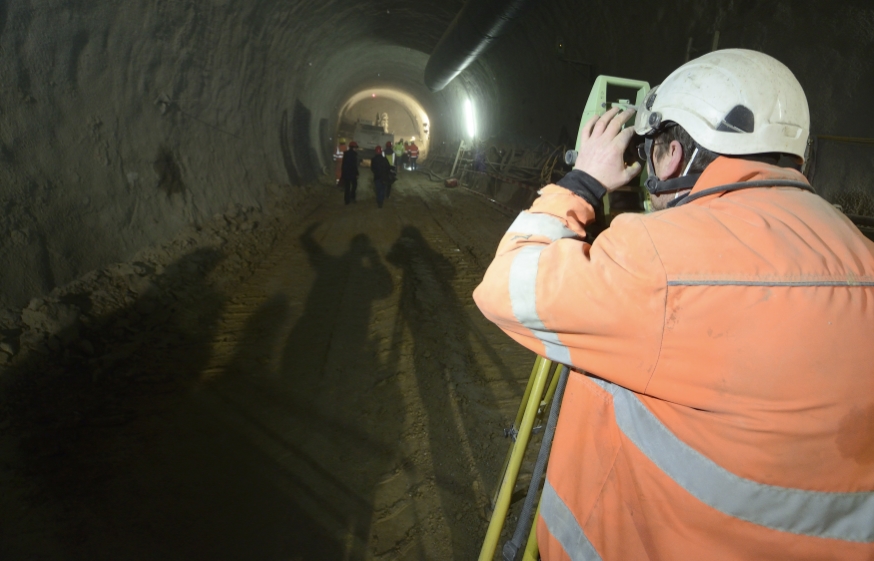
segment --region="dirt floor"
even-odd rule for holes
[[[470,298],[512,217],[473,193],[429,182],[423,174],[404,173],[383,209],[377,209],[367,171],[363,170],[358,202],[344,207],[340,190],[325,186],[285,219],[271,225],[233,227],[216,248],[182,241],[183,256],[166,267],[145,261],[89,279],[88,289],[70,290],[52,302],[35,301],[22,316],[34,327],[72,310],[80,314],[74,335],[37,336],[26,324],[6,350],[17,353],[0,373],[0,559],[174,560],[207,559],[271,560],[472,559],[477,556],[487,523],[488,505],[508,444],[502,430],[511,425],[534,358],[484,319]],[[100,300],[121,279],[149,278],[147,288],[127,284],[116,308]]]

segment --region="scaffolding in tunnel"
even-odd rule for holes
[[[508,211],[516,212],[527,209],[536,197],[539,189],[562,178],[569,170],[562,160],[567,147],[563,145],[554,145],[547,142],[531,145],[492,138],[487,141],[471,142],[462,141],[437,147],[427,161],[426,170],[433,180],[444,181],[447,186],[459,185],[487,198]]]
[[[828,135],[811,135],[805,166],[802,171],[818,194],[841,210],[868,238],[874,240],[874,183],[871,176],[857,170],[847,170],[845,166],[830,164],[829,151],[837,148],[844,153],[839,161],[848,162],[856,162],[855,166],[861,166],[863,162],[871,162],[870,149],[874,147],[874,138],[862,138]],[[864,178],[861,182],[853,180],[860,176]]]
[[[485,197],[505,210],[516,212],[527,209],[532,203],[541,187],[557,181],[571,169],[562,160],[567,147],[543,142],[536,144],[505,141],[494,138],[489,140],[470,143],[462,141],[437,147],[424,166],[432,179],[442,181],[449,185],[457,184]],[[843,211],[865,235],[874,240],[874,182],[868,177],[866,182],[847,185],[840,178],[834,177],[833,167],[823,163],[821,154],[826,146],[853,146],[862,150],[874,147],[874,139],[842,137],[827,135],[811,135],[807,164],[802,171],[820,195]]]

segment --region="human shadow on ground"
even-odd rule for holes
[[[389,262],[403,271],[399,312],[401,320],[395,330],[409,329],[414,341],[414,368],[420,396],[426,411],[430,452],[445,519],[451,528],[453,551],[470,551],[472,533],[468,522],[475,517],[478,501],[474,482],[482,480],[482,474],[495,469],[485,461],[480,445],[487,428],[474,423],[471,415],[464,414],[470,399],[457,382],[468,383],[475,378],[470,371],[476,360],[469,341],[472,337],[467,315],[451,284],[455,274],[455,265],[429,245],[418,228],[406,226],[386,257]]]
[[[365,438],[371,416],[334,419],[327,412],[333,406],[355,411],[350,398],[322,401],[311,391],[298,394],[293,384],[252,383],[262,356],[284,345],[289,304],[281,296],[268,301],[250,318],[223,376],[205,381],[200,376],[212,359],[212,346],[225,301],[206,278],[223,257],[217,251],[199,250],[187,255],[155,277],[151,287],[113,312],[99,317],[85,311],[101,295],[85,291],[67,296],[87,318],[74,334],[59,334],[71,343],[59,353],[30,353],[3,371],[0,388],[0,559],[142,560],[163,559],[287,560],[292,559],[363,559],[376,478],[385,470],[395,436],[389,432],[378,443]],[[372,272],[370,295],[391,292],[391,281],[383,269],[365,267],[356,276],[360,280]],[[365,332],[346,342],[363,353],[358,364],[364,372],[378,366],[368,358]],[[371,259],[366,238],[355,243],[349,258],[363,264]],[[356,453],[373,448],[376,459],[361,469],[356,463]],[[350,325],[367,324],[365,316]]]
[[[319,526],[319,531],[299,534],[299,549],[319,559],[361,559],[370,557],[371,525],[377,518],[375,499],[376,487],[394,467],[404,410],[396,383],[379,383],[388,378],[371,331],[375,303],[392,295],[394,281],[366,234],[355,234],[341,256],[332,255],[315,238],[319,224],[313,224],[298,238],[316,274],[302,311],[280,346],[278,371],[259,380],[237,373],[215,387],[219,389],[235,384],[237,389],[226,393],[239,409],[290,451],[276,462],[283,471],[289,493]],[[248,394],[265,408],[257,411],[242,401]],[[255,320],[246,331],[257,329]]]
[[[333,351],[354,356],[373,352],[367,338],[372,304],[376,300],[388,297],[392,293],[393,283],[390,274],[366,234],[356,234],[350,242],[348,250],[340,256],[331,255],[313,237],[320,224],[314,223],[298,238],[316,274],[302,314],[291,330],[284,346],[280,370],[282,375],[293,379],[298,384],[304,383],[311,391],[324,379],[329,353]]]
[[[209,378],[179,411],[180,424],[199,435],[190,445],[197,447],[196,456],[207,456],[217,447],[225,447],[227,469],[210,474],[212,481],[198,482],[183,492],[196,505],[210,505],[210,526],[221,528],[221,535],[212,537],[216,545],[199,551],[217,559],[257,559],[261,560],[310,559],[359,559],[364,555],[354,555],[357,542],[349,539],[349,517],[365,512],[367,521],[372,513],[366,496],[353,486],[347,474],[351,466],[325,457],[324,453],[338,437],[362,441],[361,427],[317,406],[317,396],[306,392],[277,373],[277,362],[284,344],[292,309],[286,295],[279,293],[269,298],[247,320],[231,357],[220,373]],[[194,478],[200,466],[195,463],[181,468]]]

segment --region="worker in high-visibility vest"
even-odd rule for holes
[[[399,171],[403,163],[401,160],[404,154],[404,140],[403,138],[395,142],[395,166]]]
[[[798,169],[804,158],[810,126],[807,97],[788,67],[759,51],[728,49],[709,53],[680,67],[643,99],[633,127],[621,128],[635,114],[614,109],[584,125],[574,170],[551,186],[511,225],[473,298],[484,314],[523,346],[572,368],[563,399],[541,502],[537,533],[541,559],[668,560],[775,560],[874,559],[874,245],[842,213],[815,193]],[[604,195],[626,184],[641,171],[641,163],[626,165],[622,157],[635,132],[645,140],[638,150],[649,171],[647,185],[656,213],[619,215],[591,244],[586,237]]]
[[[393,145],[391,141],[387,141],[385,145],[384,154],[390,165],[394,167],[394,152]]]

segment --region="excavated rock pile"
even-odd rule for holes
[[[248,277],[288,223],[288,214],[302,212],[314,204],[323,188],[317,186],[296,190],[268,213],[256,208],[233,204],[207,222],[187,227],[167,243],[140,251],[131,261],[112,264],[90,272],[40,298],[33,298],[23,310],[9,308],[0,310],[0,373],[21,363],[85,361],[99,374],[119,361],[134,355],[147,339],[150,331],[162,328],[182,300],[203,297],[197,292],[205,287],[222,294],[228,287]]]

